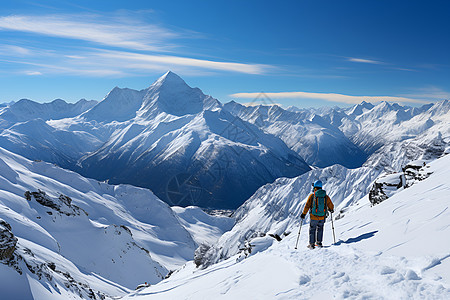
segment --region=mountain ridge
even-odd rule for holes
[[[44,117],[42,122],[12,122],[0,132],[0,146],[35,160],[44,160],[55,163],[90,177],[115,183],[127,183],[150,188],[163,200],[173,205],[197,205],[213,208],[237,208],[260,187],[280,177],[295,177],[309,170],[308,164],[316,168],[340,164],[349,168],[360,168],[369,156],[388,145],[430,133],[435,139],[441,131],[444,148],[448,141],[445,124],[448,113],[448,101],[418,108],[405,107],[383,103],[376,105],[363,102],[351,108],[301,109],[286,110],[278,106],[267,106],[245,107],[235,102],[224,104],[210,96],[204,95],[200,89],[189,87],[184,80],[170,70],[148,87],[140,91],[115,87],[96,105],[74,117],[48,120]],[[4,115],[0,112],[0,122],[9,122]],[[226,189],[236,191],[233,195],[225,194]],[[421,146],[416,149],[427,149]]]

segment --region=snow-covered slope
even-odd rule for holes
[[[234,218],[219,215],[213,216],[206,213],[198,207],[191,206],[183,208],[176,206],[171,209],[176,213],[180,220],[182,225],[187,229],[195,241],[198,245],[205,244],[214,244],[222,235],[233,227],[235,221]]]
[[[233,299],[241,298],[260,299],[434,299],[448,299],[450,295],[450,241],[447,237],[450,233],[450,198],[444,196],[450,194],[450,185],[447,179],[450,175],[450,154],[429,164],[430,176],[406,189],[401,189],[387,200],[375,206],[371,206],[366,196],[350,207],[343,218],[334,220],[337,244],[329,246],[334,241],[330,220],[325,225],[324,239],[326,248],[310,250],[305,247],[308,239],[308,223],[303,223],[297,251],[295,248],[298,229],[297,224],[292,224],[285,229],[291,233],[279,242],[268,236],[253,238],[254,251],[235,255],[229,259],[205,269],[197,269],[193,263],[189,263],[169,278],[154,286],[133,293],[125,299],[204,299],[208,298]]]
[[[63,298],[70,294],[78,295],[78,288],[83,290],[80,295],[84,295],[92,289],[96,293],[112,296],[117,296],[145,281],[152,283],[158,282],[169,272],[193,257],[193,253],[197,245],[171,209],[148,190],[125,185],[113,186],[83,177],[73,172],[67,171],[48,163],[31,161],[0,148],[0,217],[18,241],[12,259],[1,260],[12,268],[0,264],[2,276],[13,273],[16,279],[14,287],[18,289],[30,290],[34,294],[38,290],[63,294]]]
[[[0,134],[0,145],[4,148],[33,160],[40,160],[55,163],[62,167],[67,168],[73,167],[82,156],[87,152],[95,150],[102,145],[102,141],[88,132],[82,131],[74,131],[60,130],[49,125],[43,119],[35,119],[17,123],[9,128],[3,130]]]
[[[292,224],[297,224],[299,215],[308,195],[311,191],[311,183],[318,179],[324,182],[328,193],[336,206],[336,217],[340,218],[346,215],[348,208],[369,193],[377,177],[389,175],[393,172],[400,172],[410,161],[419,160],[432,161],[449,152],[450,130],[449,124],[443,121],[438,124],[437,137],[433,138],[432,132],[421,134],[417,138],[387,145],[371,155],[363,167],[355,169],[348,169],[339,165],[336,165],[322,169],[316,169],[292,179],[282,178],[261,188],[235,212],[236,224],[231,231],[224,234],[218,242],[213,245],[206,255],[205,265],[207,265],[233,255],[243,248],[248,240],[262,234],[270,233],[282,236]],[[448,113],[442,116],[447,117]]]
[[[331,198],[336,207],[336,212],[342,211],[340,218],[344,215],[347,208],[361,198],[368,194],[372,183],[382,171],[365,167],[354,169],[348,169],[339,165],[336,165],[322,169],[316,169],[293,179],[283,178],[277,180],[273,183],[262,187],[235,212],[236,223],[232,230],[226,233],[210,248],[205,256],[205,266],[237,254],[245,245],[249,241],[261,235],[275,234],[281,237],[288,233],[291,227],[299,223],[299,216],[311,191],[311,183],[320,178],[324,182],[327,193]]]

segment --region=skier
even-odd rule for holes
[[[303,220],[310,209],[310,231],[309,244],[307,248],[314,249],[316,244],[318,247],[322,247],[323,231],[325,220],[327,216],[327,210],[333,213],[334,211],[334,206],[330,198],[322,188],[322,183],[319,179],[313,183],[314,191],[308,198],[302,214],[300,215]]]

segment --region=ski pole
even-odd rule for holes
[[[331,217],[332,227],[334,242],[334,244],[336,244],[335,233],[334,225],[333,220],[333,214],[331,211]]]
[[[297,247],[299,239],[302,226],[303,220],[302,218],[301,221],[301,222],[299,230],[297,239],[295,249],[297,249]]]

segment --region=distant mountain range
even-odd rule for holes
[[[140,91],[116,87],[100,102],[81,100],[75,104],[68,104],[61,100],[41,104],[28,100],[22,100],[0,108],[0,146],[30,159],[51,162],[89,177],[115,184],[126,183],[149,188],[161,199],[172,205],[193,205],[212,208],[237,208],[260,187],[281,177],[296,177],[316,167],[326,167],[339,164],[347,168],[361,167],[368,159],[382,163],[386,154],[386,147],[402,147],[404,141],[409,141],[420,148],[420,135],[438,142],[443,120],[440,116],[448,112],[450,104],[446,101],[414,108],[384,102],[375,106],[364,102],[349,108],[303,109],[261,105],[248,107],[234,102],[223,104],[210,96],[204,95],[200,89],[190,87],[177,75],[169,71],[148,88]],[[435,146],[435,151],[443,151],[442,146]]]
[[[140,91],[115,88],[99,103],[76,116],[70,116],[71,108],[67,107],[59,119],[52,113],[45,114],[45,118],[36,119],[23,117],[0,133],[0,146],[31,159],[48,161],[78,172],[85,176],[114,183],[127,183],[152,189],[158,197],[173,205],[195,205],[214,208],[236,208],[261,186],[283,176],[293,177],[311,170],[299,155],[288,147],[283,141],[259,128],[232,115],[216,99],[205,95],[197,88],[191,88],[176,74],[169,71],[148,88]],[[15,115],[28,114],[27,109],[16,108],[20,101],[2,111],[0,117],[12,123],[11,110]],[[57,103],[51,102],[47,110],[53,112]]]

